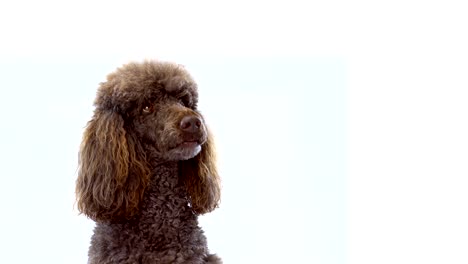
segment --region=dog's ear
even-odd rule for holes
[[[191,203],[193,211],[199,214],[207,213],[217,208],[220,200],[220,179],[216,167],[216,154],[212,135],[208,130],[208,139],[202,146],[201,152],[195,158],[180,162],[179,168],[180,178],[184,181]]]
[[[88,124],[84,133],[79,156],[79,167],[76,188],[77,206],[79,211],[96,221],[105,221],[115,219],[129,218],[138,212],[139,204],[143,197],[144,190],[148,184],[149,176],[149,170],[143,157],[139,156],[142,151],[137,151],[138,145],[131,135],[128,135],[124,127],[124,120],[116,111],[96,109],[92,119]]]

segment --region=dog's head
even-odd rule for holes
[[[206,126],[204,119],[197,109],[198,96],[196,83],[183,67],[171,63],[161,62],[145,62],[140,64],[128,64],[109,75],[106,82],[102,83],[98,90],[95,102],[95,112],[85,131],[80,151],[79,169],[76,189],[78,210],[96,221],[129,218],[138,213],[139,206],[150,177],[149,159],[156,158],[160,161],[179,161],[179,177],[186,187],[194,212],[201,214],[211,211],[218,205],[220,194],[219,179],[215,165],[215,155],[212,137]]]

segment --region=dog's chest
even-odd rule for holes
[[[197,217],[190,208],[185,187],[179,183],[177,173],[177,167],[170,167],[157,169],[152,176],[151,182],[146,190],[139,215],[127,222],[123,223],[104,225],[98,224],[95,231],[107,233],[106,237],[121,247],[128,248],[141,247],[149,251],[160,250],[164,248],[173,246],[178,247],[185,243],[190,243],[188,238],[193,236],[194,232],[199,232]]]
[[[177,170],[177,164],[173,166],[165,166],[154,169],[151,181],[146,191],[143,203],[142,202],[141,213],[138,219],[138,228],[141,233],[143,239],[153,240],[155,239],[158,241],[162,239],[171,240],[178,240],[181,236],[185,236],[190,230],[198,228],[197,218],[193,213],[190,207],[185,188],[179,181]]]

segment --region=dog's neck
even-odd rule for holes
[[[153,190],[159,192],[159,193],[169,191],[174,191],[176,187],[178,187],[179,183],[178,162],[174,161],[167,161],[154,163],[151,166],[150,187],[149,191],[151,191],[151,186],[158,189]]]
[[[149,216],[153,217],[160,213],[162,208],[169,206],[173,208],[180,208],[177,210],[186,211],[192,211],[188,205],[189,201],[185,186],[180,182],[179,171],[179,161],[170,161],[160,158],[159,153],[154,146],[149,144],[142,147],[145,151],[147,162],[151,170],[150,181],[146,189],[141,213],[145,216]]]

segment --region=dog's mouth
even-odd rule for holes
[[[184,139],[184,140],[175,146],[175,148],[196,148],[201,146],[205,141],[206,140],[200,139]]]
[[[170,149],[167,153],[169,159],[174,160],[186,160],[192,158],[197,155],[201,151],[202,147],[203,146],[201,146],[204,142],[200,140],[183,140]]]
[[[177,146],[180,147],[196,147],[200,145],[201,145],[199,141],[197,140],[193,140],[191,141],[184,141]]]
[[[192,158],[198,154],[201,150],[203,145],[207,140],[207,136],[201,133],[199,134],[182,134],[169,148],[170,158],[176,160],[186,160]]]
[[[181,140],[177,142],[173,142],[176,143],[172,145],[169,149],[186,149],[195,148],[200,146],[206,141],[202,139],[204,138],[186,138]]]

